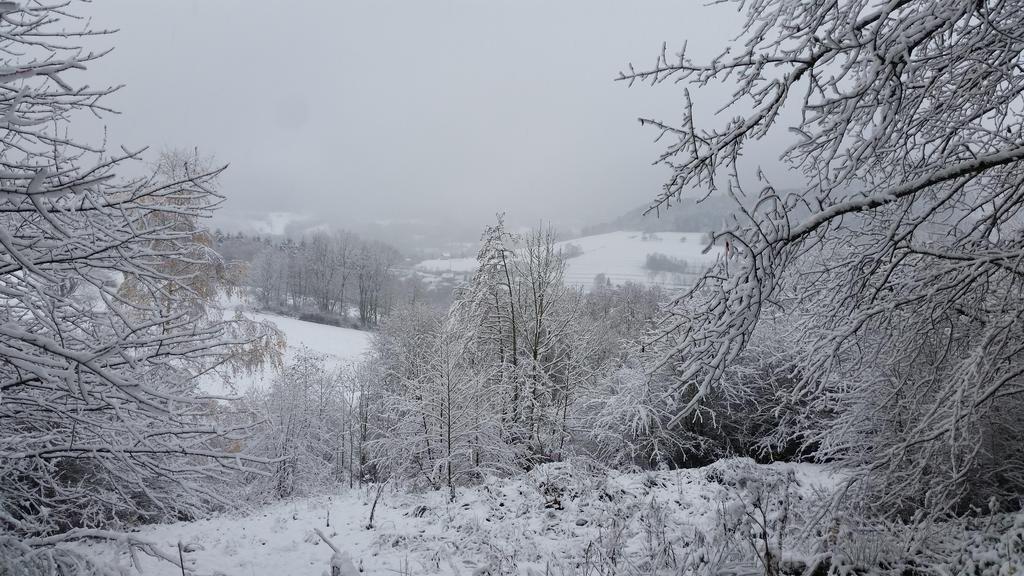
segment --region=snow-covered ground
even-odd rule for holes
[[[271,322],[284,334],[286,341],[285,362],[293,358],[304,348],[326,355],[328,368],[350,366],[358,362],[369,347],[371,334],[369,332],[315,323],[284,316],[250,311],[244,303],[237,300],[225,302],[225,306],[232,315],[236,309],[242,311],[244,315],[254,320]],[[218,395],[229,395],[242,394],[251,389],[267,385],[274,375],[274,369],[268,366],[262,372],[234,377],[229,385],[216,378],[206,378],[202,385],[208,393]]]
[[[722,249],[716,247],[705,253],[706,239],[705,234],[667,232],[647,235],[642,232],[619,231],[574,239],[558,243],[563,248],[570,244],[578,246],[583,253],[567,260],[566,283],[589,288],[598,274],[605,274],[615,285],[629,281],[673,287],[687,286],[693,281],[693,274],[713,263]],[[427,259],[415,265],[417,270],[438,274],[449,272],[463,273],[473,271],[477,265],[474,258]],[[687,274],[653,273],[645,267],[647,256],[656,253],[687,262],[693,273]]]
[[[475,258],[463,257],[465,258],[430,259],[421,261],[415,265],[415,269],[426,272],[437,273],[455,272],[457,273],[472,272],[476,270],[477,263]]]
[[[721,461],[706,468],[629,474],[598,469],[580,461],[545,465],[513,479],[491,479],[479,486],[459,489],[455,501],[449,503],[446,490],[409,493],[386,487],[377,506],[372,529],[367,526],[377,487],[370,486],[276,504],[251,513],[190,522],[143,527],[136,535],[176,554],[181,541],[187,568],[203,574],[270,576],[326,573],[333,553],[315,532],[319,528],[363,574],[440,574],[445,575],[554,574],[579,573],[584,562],[607,568],[608,561],[634,568],[615,573],[640,574],[662,572],[654,564],[682,564],[693,544],[711,541],[720,512],[741,499],[755,477],[791,478],[794,511],[814,505],[837,481],[819,466],[782,464],[761,467],[746,459]],[[181,569],[169,563],[141,556],[142,573],[155,576],[180,576]],[[92,555],[127,565],[131,560],[113,544],[86,544]]]
[[[351,363],[359,360],[366,351],[369,343],[370,332],[309,322],[279,315],[262,313],[248,313],[249,316],[257,320],[265,320],[273,323],[285,334],[289,354],[293,354],[298,348],[303,347],[319,352],[340,363]]]
[[[645,268],[647,255],[657,253],[686,262],[695,272],[714,263],[720,251],[718,247],[704,254],[706,243],[705,235],[697,233],[670,233],[644,234],[640,232],[621,231],[579,238],[561,243],[562,245],[573,244],[582,248],[582,254],[567,261],[566,282],[586,287],[591,285],[596,275],[603,273],[616,285],[629,281],[673,287],[688,285],[690,277],[666,273],[653,273]]]

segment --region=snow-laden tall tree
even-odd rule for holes
[[[477,259],[479,266],[470,282],[456,290],[454,303],[443,312],[421,305],[402,308],[383,324],[375,340],[374,362],[382,375],[377,435],[373,442],[377,462],[398,477],[418,479],[434,486],[454,486],[490,473],[529,468],[543,461],[558,460],[572,452],[574,436],[585,436],[588,395],[608,354],[602,348],[605,344],[583,304],[583,292],[564,284],[564,261],[550,227],[528,233],[520,246],[516,246],[517,237],[505,232],[500,215],[496,224],[485,229]]]
[[[481,338],[481,347],[491,347],[497,363],[517,365],[520,342],[520,338],[515,320],[516,314],[512,261],[515,257],[513,248],[518,238],[504,229],[504,214],[498,214],[496,224],[486,226],[481,236],[481,243],[477,257],[477,267],[470,283],[460,294],[473,317],[477,319],[477,334]]]
[[[197,377],[219,368],[252,366],[263,358],[271,339],[261,326],[239,322],[227,324],[196,313],[196,303],[210,298],[198,278],[218,262],[215,253],[197,241],[204,220],[224,199],[215,189],[216,169],[128,180],[117,178],[116,169],[142,152],[122,150],[112,155],[100,146],[78,140],[69,121],[88,113],[108,113],[103,101],[114,89],[89,87],[82,71],[102,55],[78,47],[91,34],[88,20],[73,18],[78,2],[0,2],[0,47],[6,56],[0,71],[0,289],[0,515],[0,530],[23,535],[60,532],[75,527],[113,526],[142,517],[191,515],[223,496],[203,481],[254,461],[244,454],[228,454],[223,448],[247,426],[219,427],[208,418],[214,407],[196,395]]]
[[[505,232],[500,214],[496,225],[488,226],[482,235],[477,270],[471,282],[457,291],[455,302],[445,311],[422,305],[404,306],[382,326],[375,340],[376,362],[382,366],[383,407],[380,434],[375,444],[378,460],[394,473],[423,480],[434,486],[453,485],[465,477],[508,468],[510,459],[511,427],[516,418],[519,395],[510,391],[517,385],[518,346],[511,264],[513,236]]]
[[[428,484],[436,488],[445,487],[454,499],[455,486],[511,468],[512,452],[502,433],[501,406],[502,396],[490,374],[498,366],[494,361],[482,362],[474,349],[478,337],[466,300],[459,300],[446,313],[438,314],[421,307],[403,310],[388,320],[377,339],[378,362],[385,368],[378,429],[379,437],[373,441],[376,462],[394,476]]]
[[[577,288],[566,285],[564,279],[566,260],[557,241],[557,233],[552,226],[541,226],[524,234],[521,244],[510,263],[513,270],[516,311],[515,321],[519,328],[520,337],[518,377],[514,396],[518,397],[518,433],[522,436],[531,458],[539,461],[560,457],[566,441],[571,435],[572,405],[578,398],[579,389],[591,383],[591,378],[600,368],[596,355],[597,341],[595,326],[584,313],[582,292]]]
[[[707,129],[689,104],[679,127],[645,119],[674,140],[661,158],[673,175],[650,209],[663,208],[690,188],[721,189],[737,198],[737,214],[715,238],[726,247],[726,257],[673,309],[663,334],[675,343],[662,361],[678,364],[683,402],[679,417],[690,415],[714,392],[736,380],[722,379],[761,325],[783,315],[795,320],[800,343],[787,402],[805,403],[830,418],[804,438],[823,455],[850,467],[857,486],[868,489],[880,510],[944,510],[956,504],[1010,496],[1024,488],[1024,439],[1019,419],[1024,400],[1024,98],[1024,4],[951,0],[856,0],[848,2],[753,0],[737,3],[749,15],[740,41],[707,64],[663,52],[654,68],[624,73],[624,81],[681,82],[694,88],[698,100],[703,86],[721,80],[735,82],[735,96],[725,107],[726,121]],[[766,182],[755,198],[742,197],[739,159],[749,141],[780,131],[786,109],[799,112],[782,159],[802,173],[808,185],[796,192],[782,193]]]
[[[501,408],[502,433],[506,442],[520,442],[522,434],[519,429],[523,394],[521,390],[522,374],[520,370],[521,337],[518,324],[514,261],[515,257],[514,246],[519,238],[505,230],[503,214],[498,214],[495,224],[486,226],[481,236],[477,259],[477,268],[471,280],[457,291],[461,317],[466,324],[465,328],[473,333],[475,341],[471,349],[477,363],[490,365],[488,386],[502,397]]]

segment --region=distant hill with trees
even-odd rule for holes
[[[645,215],[648,205],[638,207],[608,222],[584,227],[581,231],[581,236],[588,236],[622,230],[628,230],[648,232],[707,232],[720,226],[723,220],[731,213],[735,206],[733,200],[725,196],[714,195],[699,201],[695,198],[684,198],[670,208],[661,210],[659,215],[653,212]]]

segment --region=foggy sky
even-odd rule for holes
[[[531,223],[543,218],[567,227],[606,220],[652,199],[667,176],[667,169],[650,165],[664,146],[653,142],[656,133],[636,122],[643,115],[675,122],[680,116],[681,86],[628,87],[612,79],[631,62],[641,66],[653,64],[664,40],[673,51],[687,41],[694,56],[717,54],[743,23],[733,6],[706,6],[687,0],[648,2],[495,0],[429,1],[100,0],[86,7],[96,27],[121,30],[103,41],[116,51],[90,68],[88,82],[128,85],[108,101],[124,115],[106,120],[112,143],[155,148],[195,147],[230,165],[222,186],[230,198],[224,211],[235,214],[287,211],[313,214],[342,226],[369,220],[425,219],[462,225],[488,222],[497,210],[506,210],[512,223]],[[730,91],[717,87],[697,94],[699,103],[712,111]]]

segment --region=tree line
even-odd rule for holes
[[[317,321],[344,324],[353,310],[360,324],[369,327],[375,326],[394,306],[400,283],[396,267],[402,261],[397,250],[381,242],[367,241],[350,232],[315,232],[297,240],[287,239],[269,245],[256,254],[249,265],[248,284],[253,290],[256,301],[263,309],[285,311]]]

